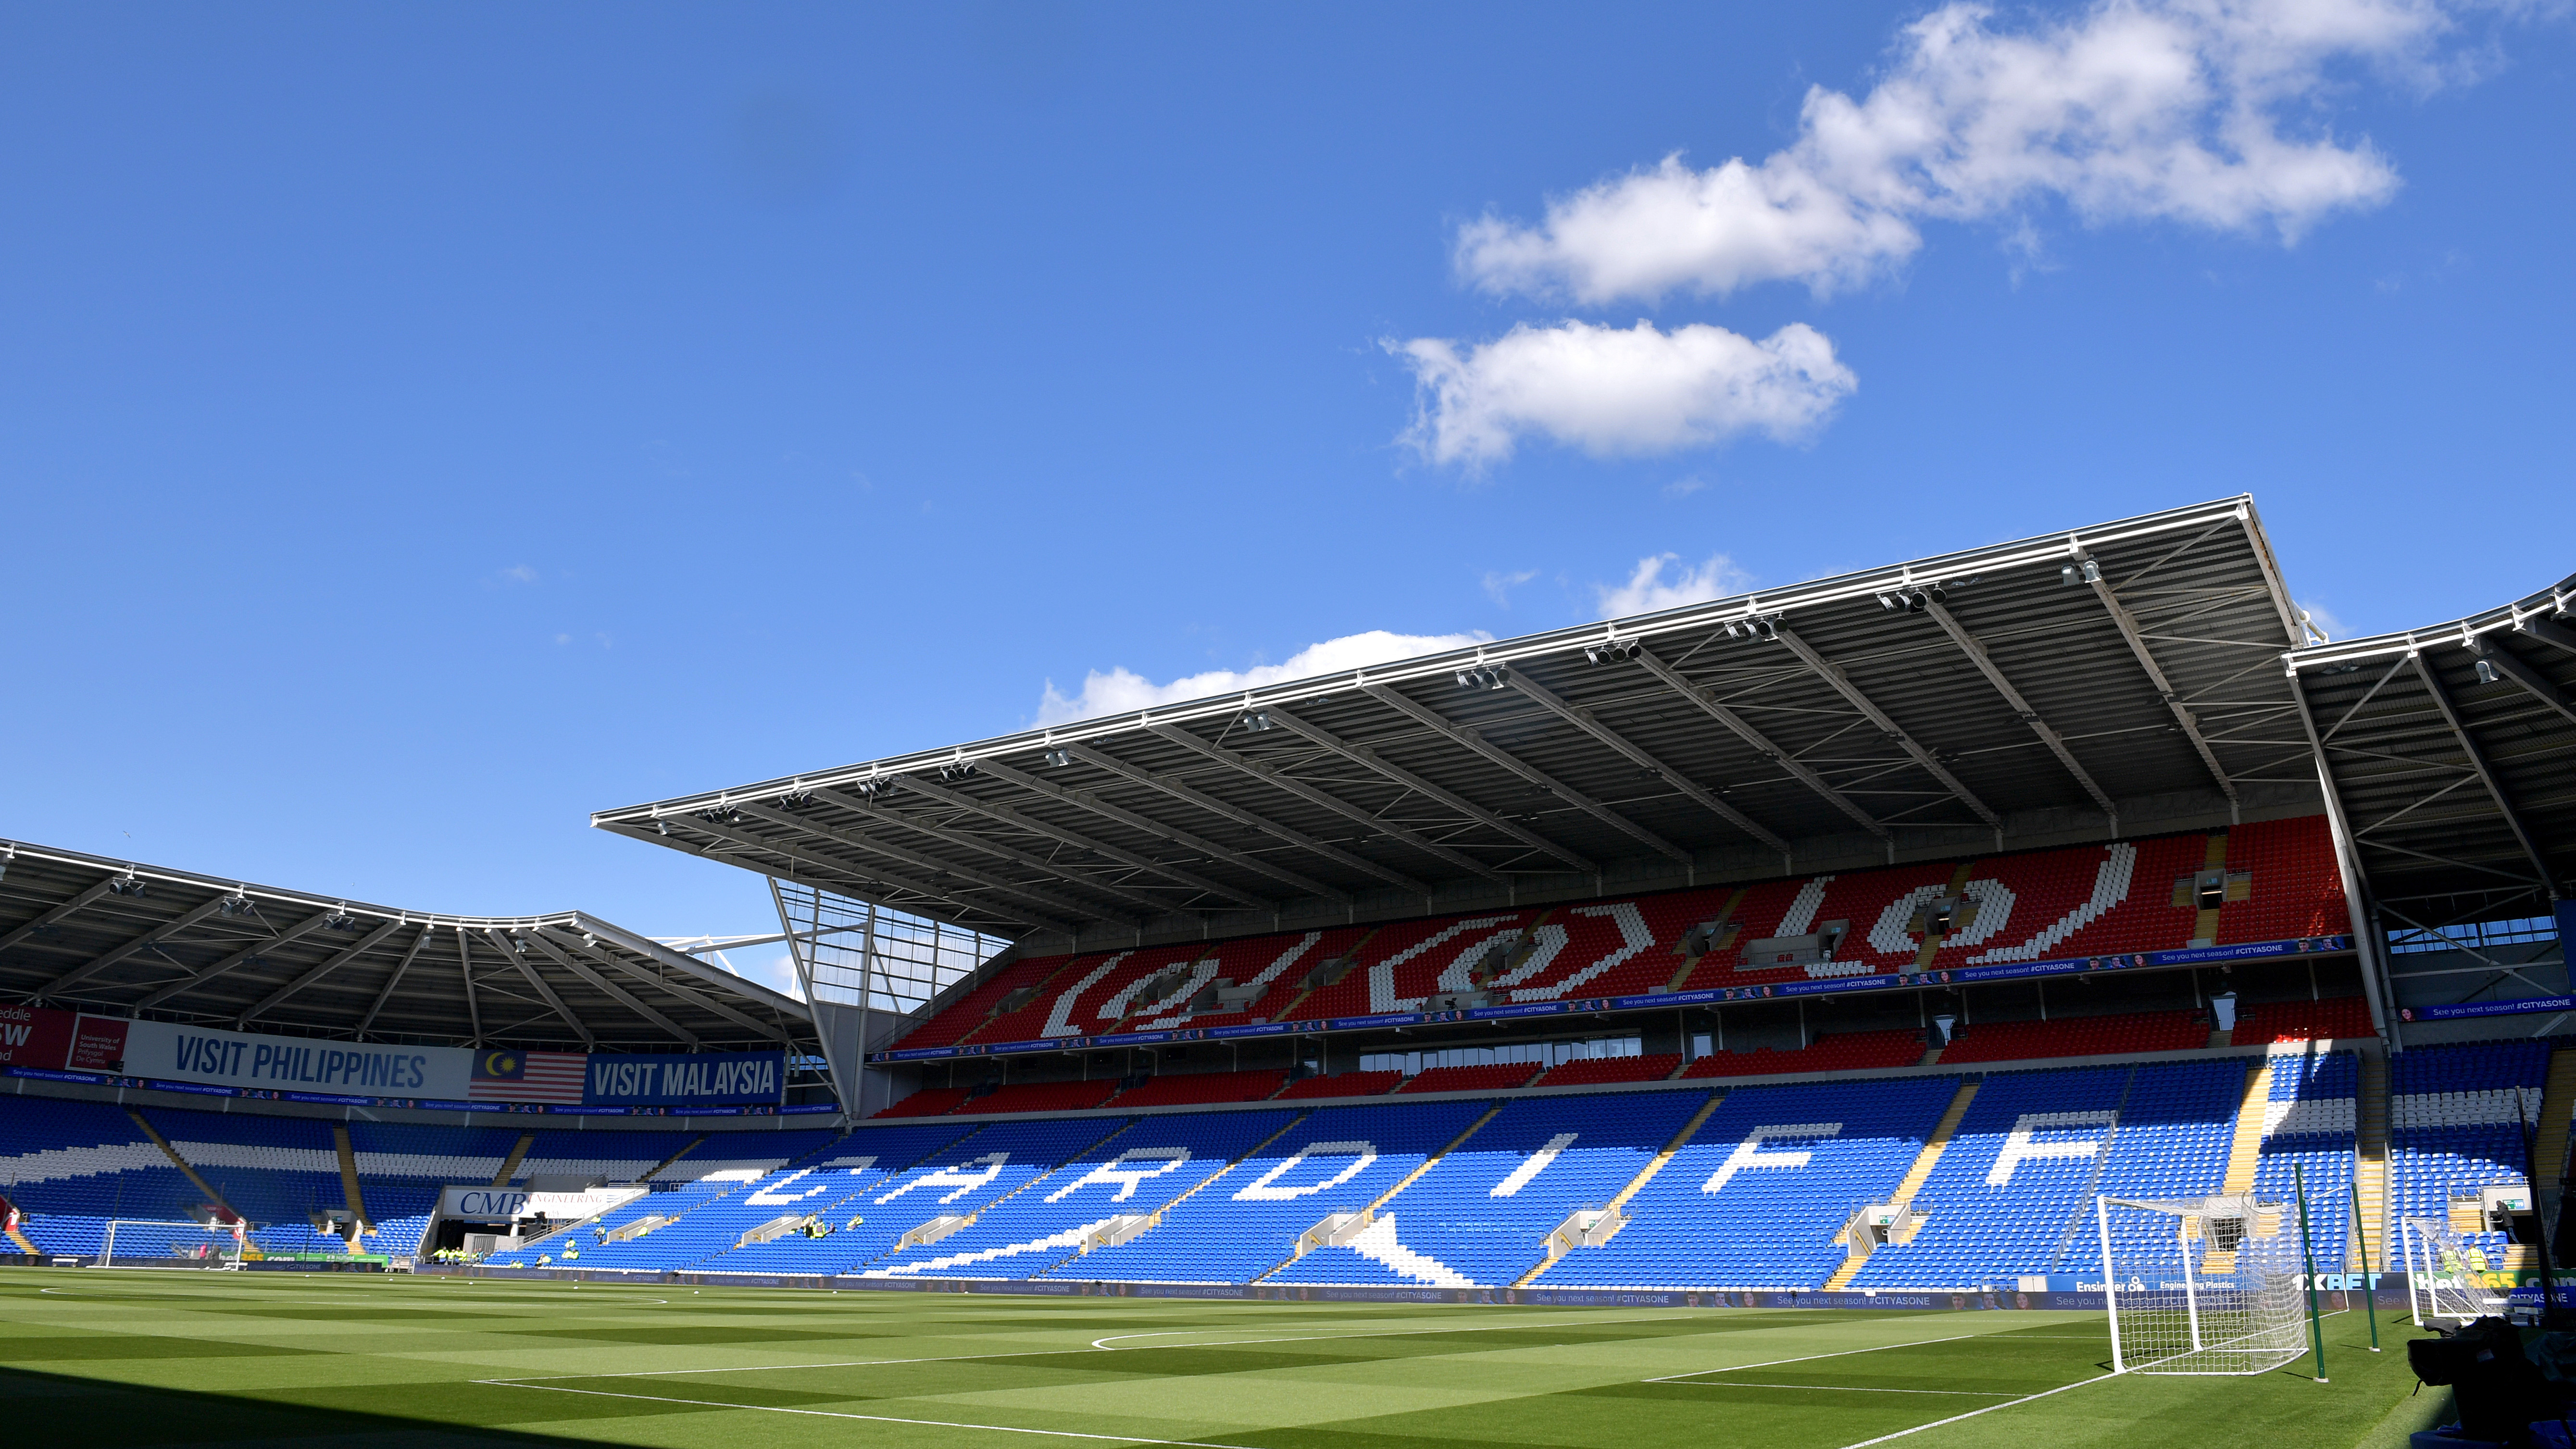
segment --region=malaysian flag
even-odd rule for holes
[[[584,1101],[585,1053],[530,1052],[502,1049],[482,1051],[474,1060],[469,1090],[469,1100],[579,1105]]]

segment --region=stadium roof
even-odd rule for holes
[[[1310,921],[1378,918],[2088,840],[2318,810],[2321,788],[2281,659],[2303,632],[2250,497],[2236,498],[1396,663],[597,813],[596,827],[1000,935],[1131,942]]]
[[[0,841],[0,997],[52,1006],[285,1034],[623,1051],[801,1047],[814,1037],[804,1004],[578,911],[525,917],[456,916],[393,909]]]
[[[2452,921],[2547,914],[2576,869],[2576,648],[2576,577],[2542,592],[2452,623],[2299,650],[2289,658],[2307,726],[2332,781],[2334,806],[2353,842],[2384,927],[2436,929]]]

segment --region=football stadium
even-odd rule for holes
[[[2408,1342],[2545,1301],[2576,1102],[2576,1017],[2562,939],[2576,924],[2576,578],[2406,633],[2331,640],[2294,605],[2252,497],[2236,497],[1456,652],[597,811],[593,827],[766,881],[783,948],[799,990],[768,990],[714,957],[583,913],[461,917],[234,880],[220,860],[152,864],[0,842],[0,1351],[29,1442],[144,1446],[193,1439],[706,1446],[742,1442],[1376,1449],[1450,1444],[2396,1444],[2456,1412],[2409,1367]]]

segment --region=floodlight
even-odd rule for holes
[[[1275,728],[1274,724],[1266,711],[1256,710],[1244,716],[1242,723],[1248,732],[1265,732]]]
[[[2087,585],[2098,582],[2101,576],[2099,562],[2093,559],[2087,558],[2062,566],[2061,571],[2061,583],[2067,586]]]
[[[1042,759],[1047,766],[1057,768],[1069,766],[1072,762],[1072,757],[1066,749],[1051,749],[1044,752]]]
[[[2475,662],[2474,668],[2477,680],[2482,684],[2493,684],[2499,682],[2502,676],[2492,661],[2488,658],[2480,657]]]
[[[228,917],[238,916],[251,913],[254,908],[252,902],[237,891],[236,893],[225,897],[219,901],[218,908],[221,915]]]
[[[112,879],[109,883],[109,889],[112,894],[138,896],[146,894],[146,883],[129,872],[128,874]]]
[[[342,901],[322,921],[323,928],[335,931],[346,932],[355,930],[358,924],[357,919],[348,913]]]
[[[977,766],[972,760],[958,759],[939,766],[939,774],[942,780],[952,782],[972,777],[977,773]]]
[[[1460,688],[1480,688],[1490,690],[1499,690],[1507,687],[1508,671],[1501,665],[1479,665],[1456,671],[1456,678]]]

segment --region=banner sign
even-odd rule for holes
[[[583,1096],[586,1107],[741,1105],[749,1103],[775,1103],[782,1100],[786,1063],[782,1052],[733,1053],[590,1055]]]
[[[540,1215],[559,1221],[586,1218],[641,1196],[645,1190],[634,1186],[598,1188],[579,1192],[536,1192],[514,1188],[450,1186],[441,1190],[439,1216],[478,1221],[500,1221]]]
[[[2336,935],[2165,951],[1795,981],[1612,998],[1531,1002],[1450,1010],[1109,1035],[880,1051],[867,1056],[871,1064],[1076,1050],[1088,1048],[1329,1031],[1358,1031],[1469,1020],[1492,1020],[1623,1011],[1670,1010],[1688,1006],[2046,978],[2072,974],[2183,967],[2260,959],[2350,952],[2352,937]],[[2515,1004],[2513,1010],[2548,1008]]]
[[[286,1089],[449,1096],[466,1096],[473,1053],[465,1049],[319,1041],[180,1026],[169,1023],[83,1016],[74,1055],[87,1051],[90,1061],[75,1060],[73,1065],[172,1082],[259,1089]]]
[[[21,1005],[0,1006],[0,1065],[58,1069],[63,1066],[74,1032],[76,1018],[73,1013]]]
[[[2541,998],[2399,1008],[2396,1015],[2401,1022],[2420,1022],[2532,1013],[2576,1011],[2576,997],[2561,995]]]

